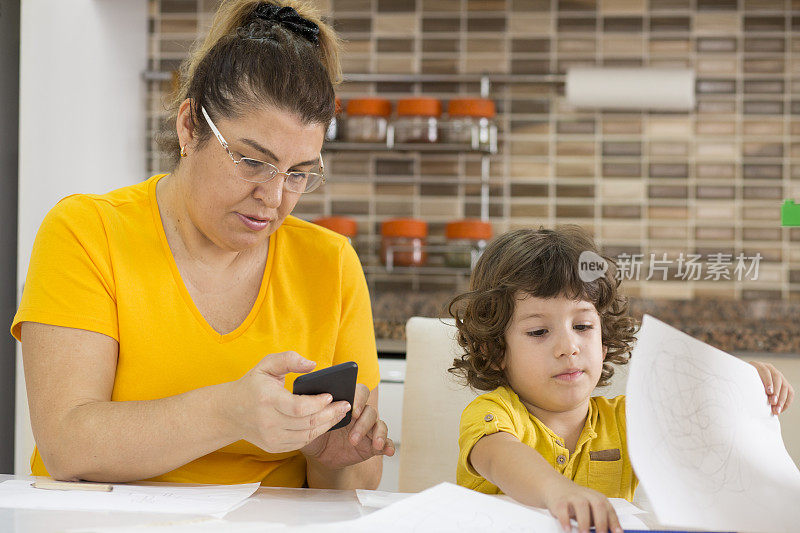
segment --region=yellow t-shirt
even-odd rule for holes
[[[564,441],[528,411],[515,392],[508,387],[500,387],[491,392],[477,397],[463,411],[460,424],[459,441],[460,450],[457,471],[457,484],[487,494],[502,494],[501,490],[476,472],[468,460],[470,452],[481,437],[501,431],[507,432],[534,449],[559,472],[576,483],[596,490],[610,497],[617,497],[632,501],[637,482],[627,452],[626,436],[625,397],[619,396],[611,400],[601,397],[590,397],[588,416],[573,454],[564,445]]]
[[[120,347],[111,401],[153,400],[240,378],[267,354],[291,350],[317,362],[316,370],[353,359],[358,365],[358,381],[373,390],[380,381],[370,302],[363,271],[356,253],[344,236],[290,216],[270,237],[267,261],[257,300],[244,322],[232,332],[221,336],[203,318],[184,285],[166,240],[156,200],[156,185],[162,174],[138,184],[100,195],[72,195],[60,201],[45,218],[36,237],[20,306],[10,332],[19,341],[21,322],[29,321],[99,332],[115,339]],[[272,486],[302,486],[306,481],[304,457],[298,451],[271,454],[242,439],[151,480],[157,481],[226,484],[256,482]],[[37,448],[31,459],[32,475],[48,475]],[[290,391],[297,374],[288,374],[285,387]]]

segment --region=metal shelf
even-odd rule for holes
[[[479,83],[481,96],[488,99],[491,83],[564,83],[567,76],[560,74],[533,74],[521,75],[494,73],[472,74],[391,74],[369,73],[352,73],[344,75],[344,82],[404,82],[408,83],[433,82]]]
[[[470,83],[479,83],[481,96],[488,99],[491,83],[564,83],[567,77],[562,74],[511,74],[493,73],[471,74],[403,74],[357,73],[350,73],[343,76],[344,82],[399,82],[414,83],[437,82]],[[147,70],[142,73],[142,78],[146,81],[169,81],[173,79],[173,73],[169,71],[161,71]]]
[[[460,144],[438,143],[395,143],[392,145],[381,143],[365,143],[334,141],[325,142],[323,149],[327,151],[362,151],[366,152],[375,151],[390,151],[413,152],[438,153],[468,153],[484,155],[494,153],[489,148],[483,149],[474,149],[468,146]]]

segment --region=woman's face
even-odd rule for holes
[[[185,167],[186,184],[181,187],[189,217],[201,233],[220,248],[232,251],[239,251],[264,243],[292,211],[302,195],[286,190],[283,185],[285,176],[279,175],[266,183],[252,183],[236,177],[234,163],[216,137],[212,136],[199,150],[193,140],[187,147],[188,157],[181,159],[181,167]],[[237,160],[243,156],[271,163],[282,172],[315,170],[324,138],[324,127],[320,124],[304,124],[294,115],[270,106],[264,106],[250,111],[242,117],[231,119],[211,116],[215,125],[228,144],[230,151]],[[201,112],[196,114],[199,121],[205,120]],[[255,218],[264,222],[254,221],[247,217]]]

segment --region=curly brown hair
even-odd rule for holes
[[[617,266],[613,260],[600,254],[591,236],[579,226],[567,225],[554,229],[521,229],[508,232],[493,240],[479,259],[472,274],[469,291],[455,297],[447,307],[458,328],[457,341],[466,352],[454,361],[449,371],[462,379],[473,389],[489,391],[509,383],[501,366],[505,353],[505,333],[514,313],[517,297],[521,293],[541,298],[564,297],[592,302],[600,317],[602,344],[608,349],[598,386],[607,385],[614,373],[614,366],[628,363],[639,323],[628,315],[628,300],[619,291],[620,281],[616,279]],[[606,272],[595,281],[585,282],[579,276],[579,257],[586,250],[601,256],[609,264]]]

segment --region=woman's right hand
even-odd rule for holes
[[[612,505],[606,496],[595,490],[581,486],[565,478],[563,483],[557,483],[547,489],[546,505],[551,514],[561,523],[563,529],[567,532],[571,531],[570,518],[576,518],[579,531],[588,533],[591,525],[594,525],[596,533],[605,533],[609,531],[613,533],[623,533],[616,513]]]
[[[314,369],[316,363],[302,357],[296,352],[289,351],[268,355],[240,379],[227,384],[230,392],[225,397],[223,411],[227,423],[238,439],[243,439],[270,453],[277,453],[298,450],[324,433],[343,418],[350,408],[347,401],[333,402],[330,394],[310,395],[294,395],[285,389],[285,376],[289,373],[305,373]]]

